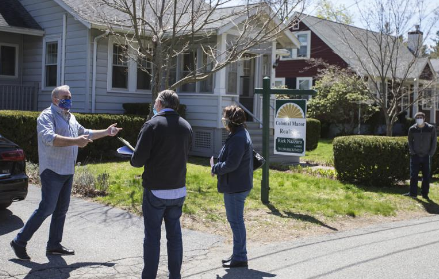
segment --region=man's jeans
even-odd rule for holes
[[[156,279],[160,254],[161,223],[164,218],[165,223],[167,242],[168,261],[169,279],[181,279],[181,268],[183,255],[182,232],[181,234],[180,218],[182,214],[182,207],[184,203],[185,197],[174,199],[160,199],[153,195],[150,190],[144,189],[142,210],[143,211],[145,231],[144,248],[144,269],[142,273],[142,279]]]
[[[46,168],[40,176],[42,188],[41,187],[42,199],[38,207],[31,216],[25,225],[20,231],[14,240],[19,245],[25,247],[34,234],[48,216],[52,215],[51,223],[50,227],[49,240],[47,244],[47,249],[55,249],[61,246],[64,225],[69,205],[73,179],[73,175],[60,175]]]
[[[227,218],[232,230],[233,234],[233,253],[232,260],[237,261],[247,261],[246,238],[246,231],[244,221],[244,204],[246,198],[251,190],[243,192],[237,193],[224,193],[224,200],[226,211]]]
[[[417,195],[418,187],[418,176],[420,169],[422,172],[422,179],[421,194],[427,196],[428,196],[429,192],[430,169],[430,156],[420,157],[417,155],[412,155],[410,158],[410,193],[413,197]]]

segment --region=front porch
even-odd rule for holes
[[[39,88],[38,84],[32,85],[3,84],[0,84],[0,110],[13,110],[36,111],[37,107]]]

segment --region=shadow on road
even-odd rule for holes
[[[439,214],[439,205],[433,201],[431,200],[427,200],[425,201],[420,199],[416,199],[417,202],[421,204],[428,213],[433,214]]]
[[[295,219],[315,224],[329,229],[334,231],[338,231],[338,229],[330,226],[324,223],[312,216],[304,214],[296,213],[288,211],[280,212],[274,205],[270,204],[266,205],[270,210],[272,214],[278,216],[282,218],[288,218]]]
[[[233,269],[226,269],[227,274],[223,276],[221,276],[217,275],[216,279],[239,279],[244,278],[261,279],[265,278],[276,277],[276,275],[271,273],[263,272],[257,270],[244,268],[235,268]]]
[[[16,259],[9,260],[11,261],[31,269],[29,272],[23,279],[39,278],[44,278],[52,276],[53,274],[57,274],[57,279],[65,279],[70,278],[70,272],[80,268],[91,266],[99,266],[112,267],[116,264],[112,263],[86,262],[81,262],[75,263],[68,265],[63,257],[55,255],[46,256],[50,262],[42,264],[29,261],[23,261]]]
[[[7,210],[0,210],[0,236],[4,235],[19,229],[24,226],[22,219],[12,213],[10,210],[6,209]]]

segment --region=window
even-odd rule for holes
[[[18,47],[14,45],[9,45],[3,44],[1,45],[0,46],[0,76],[13,77],[17,77],[18,75],[17,71],[18,69]]]
[[[297,81],[296,87],[297,89],[304,90],[310,90],[312,86],[312,78],[310,77],[298,77],[296,83]],[[308,96],[302,95],[300,95],[300,98],[303,99],[308,99],[308,101],[311,97],[311,95],[306,95]]]
[[[227,79],[227,93],[232,94],[236,94],[237,92],[237,62],[234,62],[227,65]]]
[[[285,78],[275,78],[274,80],[274,84],[273,84],[275,88],[285,88]]]
[[[196,57],[196,52],[191,51],[193,52],[185,53],[183,54],[181,63],[182,67],[181,72],[182,76],[181,77],[183,78],[190,74],[194,71],[197,64]],[[196,91],[196,87],[195,83],[187,83],[181,86],[181,92],[194,92]]]
[[[427,88],[422,90],[423,91],[422,96],[422,108],[423,110],[427,110],[433,108],[433,98],[434,96],[433,91],[431,88]]]
[[[45,67],[45,82],[44,80],[45,87],[54,87],[58,85],[58,48],[59,44],[56,40],[55,42],[46,42],[45,47],[45,61],[44,59]]]
[[[299,24],[300,22],[298,18],[297,18],[293,20],[292,25],[292,30],[299,30]]]
[[[138,58],[137,63],[137,89],[140,90],[150,90],[151,88],[151,83],[152,65],[150,61],[148,59],[144,58]]]
[[[205,53],[203,51],[202,55],[203,61],[202,59],[203,72],[205,73],[209,73],[212,71],[213,67],[213,62],[212,58]],[[210,75],[208,78],[200,82],[200,92],[212,92],[213,90],[213,75]]]
[[[299,48],[297,49],[290,49],[292,48],[287,49],[290,53],[290,55],[281,57],[281,60],[303,59],[310,59],[311,33],[310,31],[302,31],[300,32],[294,32],[294,34],[297,38],[301,44]]]
[[[119,88],[128,89],[128,60],[127,47],[125,46],[114,44],[113,47],[112,71],[112,88]]]
[[[299,34],[297,37],[299,41],[301,44],[300,48],[297,51],[297,57],[304,58],[308,57],[308,34]]]

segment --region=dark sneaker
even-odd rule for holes
[[[17,244],[12,240],[10,244],[15,254],[18,259],[23,260],[29,261],[31,259],[29,255],[27,254],[26,247],[19,246],[18,244]]]
[[[406,193],[402,195],[404,196],[408,196],[409,197],[416,198],[417,196],[418,195],[414,195],[409,192],[410,193]]]
[[[223,263],[223,267],[228,268],[233,268],[244,267],[248,267],[248,262],[246,261],[232,261],[234,260],[231,261],[227,263]]]
[[[427,200],[431,200],[430,199],[428,195],[424,195],[423,193],[422,197]]]
[[[75,254],[74,250],[66,248],[67,247],[62,246],[61,247],[54,249],[47,249],[46,251],[46,255],[73,255]]]

